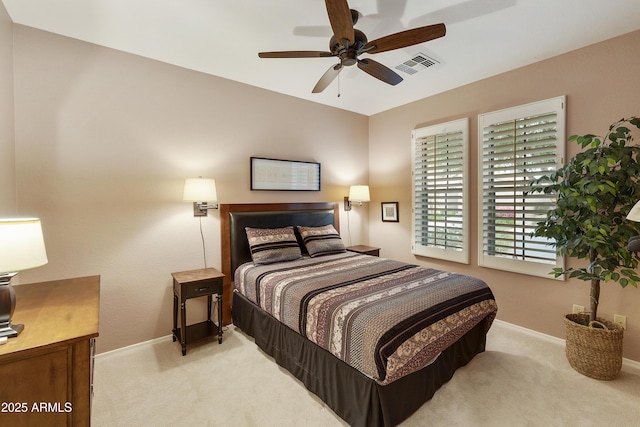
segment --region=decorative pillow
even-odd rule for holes
[[[315,227],[298,226],[298,232],[299,231],[306,249],[311,257],[346,252],[346,249],[342,240],[339,234],[331,224],[325,226]]]
[[[295,235],[293,227],[289,227],[272,229],[263,229],[246,227],[246,232],[250,248],[253,261],[256,264],[268,264],[277,262],[293,260],[301,258],[301,250]]]

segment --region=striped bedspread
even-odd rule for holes
[[[244,264],[235,271],[235,286],[237,290],[286,325],[381,384],[387,384],[432,362],[441,352],[480,322],[485,322],[488,331],[498,309],[492,292],[483,281],[467,276],[408,264],[392,260],[347,252],[339,254],[266,265]]]

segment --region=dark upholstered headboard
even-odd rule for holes
[[[220,204],[222,274],[225,274],[223,302],[223,323],[227,324],[231,322],[230,304],[231,305],[233,275],[237,267],[246,262],[251,261],[251,256],[245,230],[245,227],[262,228],[278,228],[288,226],[319,226],[331,224],[339,231],[339,205],[335,203],[279,203],[275,204]]]

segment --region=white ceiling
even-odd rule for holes
[[[443,22],[447,28],[447,35],[443,38],[407,48],[369,56],[391,69],[422,52],[440,63],[412,75],[401,73],[405,80],[396,86],[385,84],[354,67],[348,67],[322,94],[312,94],[311,90],[327,69],[338,62],[335,58],[258,59],[258,51],[299,50],[327,50],[331,33],[324,0],[2,0],[13,22],[131,53],[362,114],[370,115],[497,74],[632,31],[640,28],[640,0],[349,0],[349,6],[364,15],[356,25],[371,40],[406,29]]]

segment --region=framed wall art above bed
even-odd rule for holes
[[[321,191],[321,174],[320,163],[255,157],[250,157],[251,190],[305,191]]]

